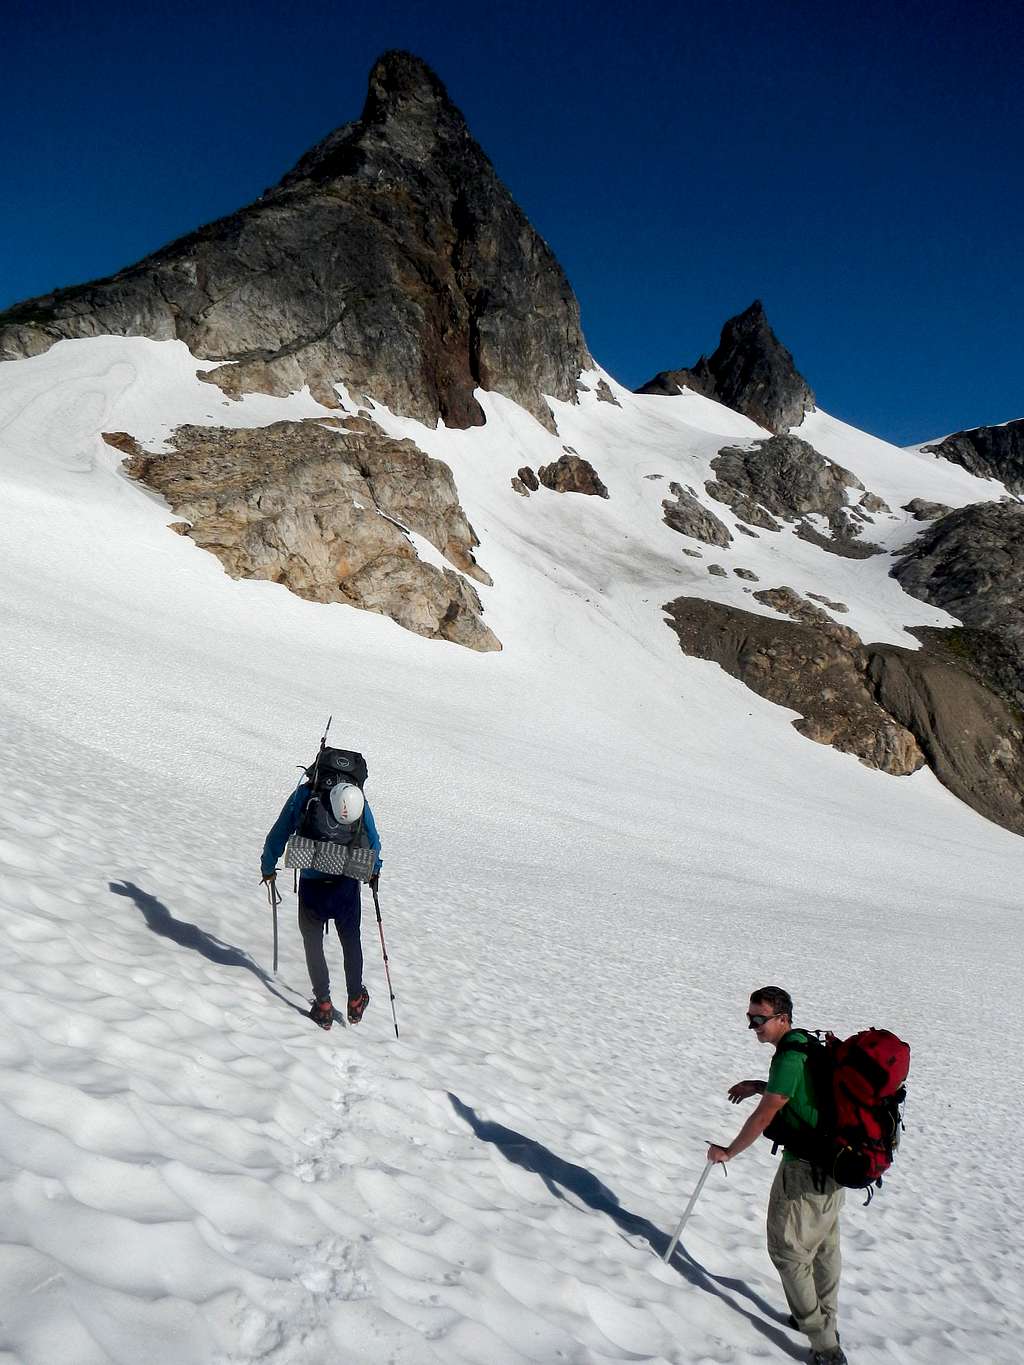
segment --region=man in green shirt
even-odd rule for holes
[[[818,1108],[804,1050],[779,1050],[781,1042],[806,1043],[808,1035],[792,1026],[793,1003],[788,993],[779,987],[764,987],[751,994],[747,1012],[748,1025],[760,1043],[767,1043],[776,1049],[767,1081],[747,1080],[733,1085],[727,1094],[732,1104],[760,1094],[759,1103],[729,1146],[710,1145],[707,1154],[708,1162],[726,1162],[753,1144],[777,1118],[783,1134],[784,1153],[771,1189],[767,1217],[768,1253],[780,1276],[795,1326],[810,1338],[812,1365],[849,1365],[840,1345],[836,1322],[841,1262],[839,1220],[845,1192],[829,1175],[815,1170],[810,1162],[785,1149],[787,1130],[797,1143],[800,1134],[818,1125]]]

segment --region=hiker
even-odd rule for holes
[[[330,1029],[334,1016],[324,941],[333,920],[342,947],[347,993],[347,1018],[350,1025],[360,1023],[370,998],[363,981],[363,958],[360,935],[360,881],[351,876],[336,876],[304,866],[298,881],[298,919],[314,1000],[309,1016],[323,1028]],[[320,757],[306,772],[307,779],[289,797],[266,838],[261,861],[262,881],[267,882],[276,878],[276,866],[289,839],[319,810],[319,819],[363,847],[372,849],[376,855],[369,884],[376,891],[381,868],[380,841],[372,811],[359,785],[340,781],[320,794],[317,786]],[[346,753],[321,748],[321,754]]]
[[[839,1218],[845,1191],[827,1174],[785,1149],[770,1192],[767,1215],[767,1242],[769,1255],[779,1274],[791,1313],[790,1324],[810,1339],[812,1365],[848,1365],[837,1331],[837,1303],[841,1263]],[[786,1147],[787,1133],[794,1137],[818,1126],[818,1103],[809,1072],[807,1048],[779,1049],[783,1039],[806,1046],[807,1034],[792,1025],[793,1004],[789,993],[771,985],[751,994],[747,1011],[748,1028],[754,1030],[758,1041],[776,1049],[767,1080],[745,1080],[731,1086],[727,1096],[734,1105],[758,1094],[762,1098],[729,1146],[709,1145],[706,1159],[713,1163],[726,1162],[745,1150],[764,1133]]]

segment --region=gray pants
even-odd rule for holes
[[[811,1165],[802,1160],[780,1163],[771,1189],[767,1215],[767,1243],[769,1255],[779,1274],[790,1310],[814,1350],[829,1351],[837,1346],[837,1307],[841,1262],[839,1217],[846,1192],[829,1177],[824,1178],[824,1191],[816,1187]]]

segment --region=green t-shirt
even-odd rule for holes
[[[785,1051],[780,1049],[775,1052],[770,1068],[765,1093],[787,1096],[789,1102],[781,1110],[784,1124],[801,1129],[805,1124],[816,1128],[819,1118],[819,1112],[809,1073],[807,1054],[796,1050]],[[803,1030],[793,1029],[781,1041],[808,1042],[808,1036]],[[799,1158],[784,1150],[783,1161],[792,1161]]]

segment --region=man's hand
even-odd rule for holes
[[[276,869],[270,872],[262,874],[261,879],[261,884],[272,883],[276,882]]]
[[[755,1095],[764,1093],[766,1082],[757,1080],[744,1080],[732,1086],[728,1092],[729,1101],[736,1104]]]
[[[379,872],[375,872],[370,878],[368,884],[372,891],[378,890],[380,874]]]
[[[717,1164],[727,1162],[731,1156],[731,1152],[729,1148],[714,1144],[708,1146],[706,1160],[711,1163]]]

